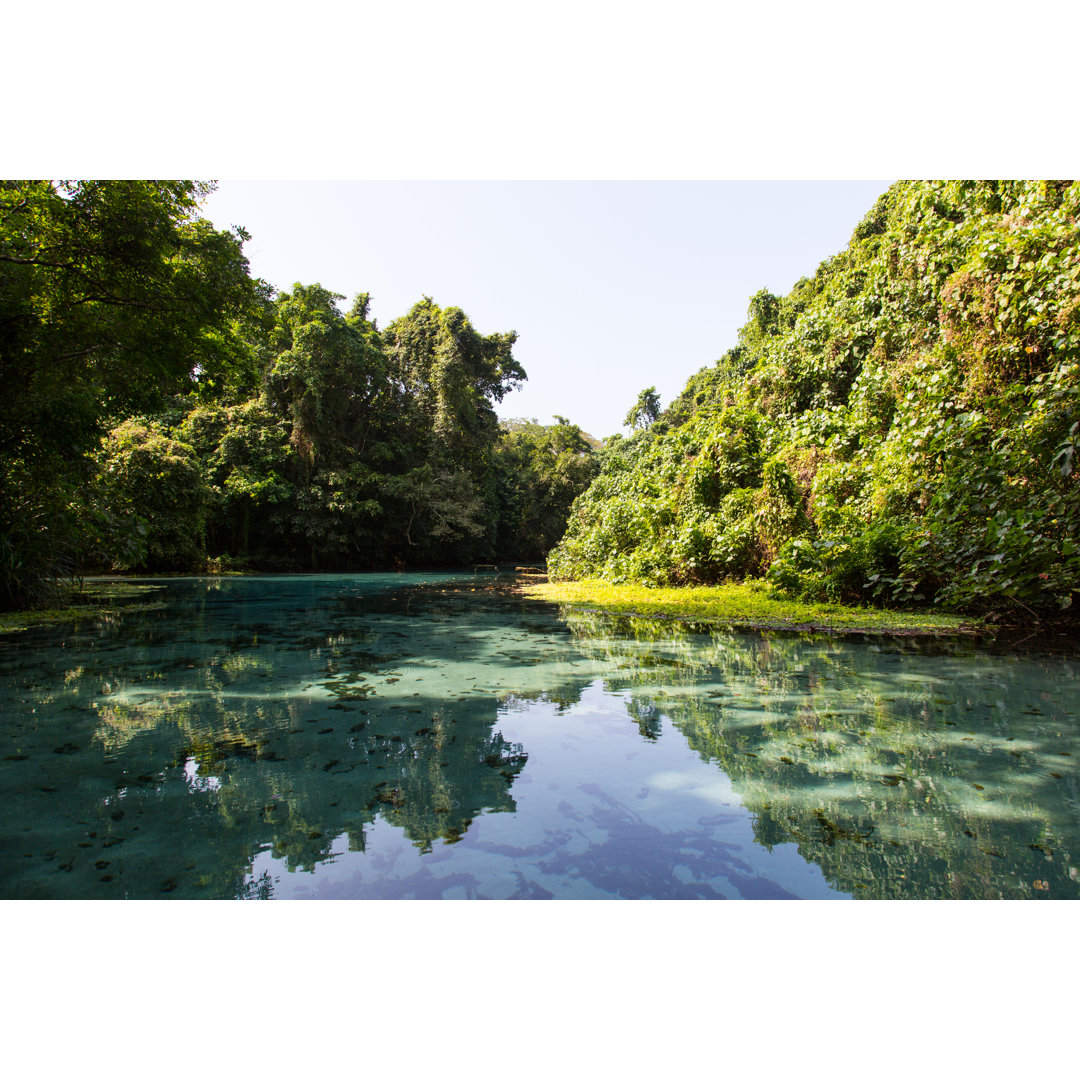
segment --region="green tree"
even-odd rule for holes
[[[628,413],[623,424],[636,430],[644,430],[654,424],[659,417],[661,412],[659,396],[654,385],[641,391],[634,405]]]
[[[498,484],[498,550],[500,557],[521,560],[542,560],[563,535],[573,502],[588,486],[599,470],[594,442],[564,417],[555,416],[556,424],[547,426],[524,420],[505,421],[496,453]]]
[[[158,424],[126,420],[108,434],[98,458],[100,472],[95,484],[94,506],[110,523],[109,535],[87,556],[90,561],[119,570],[192,571],[202,569],[205,564],[204,532],[207,492],[193,448],[169,437]]]
[[[427,296],[405,316],[390,323],[383,336],[393,374],[411,394],[419,423],[430,432],[432,451],[449,464],[466,465],[478,454],[487,451],[498,436],[498,424],[493,405],[502,401],[506,393],[526,379],[525,372],[511,354],[517,336],[514,332],[480,335],[460,308],[441,309]]]
[[[382,334],[368,317],[370,297],[359,294],[346,316],[336,306],[342,297],[318,285],[297,285],[274,300],[268,327],[254,331],[248,348],[264,368],[259,396],[239,405],[199,404],[178,429],[197,449],[210,495],[209,554],[251,566],[358,569],[461,562],[492,551],[498,514],[494,499],[493,456],[499,433],[491,404],[522,374],[508,351],[514,335],[479,336],[455,308],[444,313],[426,301]]]
[[[85,504],[82,490],[93,472],[99,440],[108,426],[125,416],[154,410],[168,393],[189,392],[225,371],[236,357],[230,345],[237,319],[265,297],[265,289],[250,278],[241,247],[245,233],[216,230],[196,212],[211,186],[190,181],[7,181],[0,183],[0,398],[5,403],[0,413],[0,604],[28,604],[45,597],[61,574],[74,571]]]
[[[392,426],[401,413],[401,393],[388,376],[386,358],[375,326],[367,320],[368,296],[358,295],[347,317],[335,305],[342,297],[321,287],[297,285],[277,299],[271,345],[272,358],[264,381],[264,405],[289,427],[290,475],[296,491],[296,512],[292,527],[296,543],[304,551],[303,562],[312,567],[335,566],[370,559],[384,509],[380,494],[383,473],[401,467]]]
[[[290,427],[287,419],[273,412],[258,396],[236,406],[198,406],[187,415],[179,429],[179,437],[193,447],[199,461],[207,494],[207,554],[239,567],[285,568],[292,564],[292,523],[296,515],[296,465],[289,441]]]
[[[404,397],[397,430],[408,449],[409,479],[392,488],[398,500],[397,520],[406,546],[400,557],[413,562],[450,562],[495,555],[497,508],[497,482],[494,455],[500,432],[494,405],[527,376],[512,354],[516,332],[480,335],[460,308],[441,309],[427,296],[405,316],[392,322],[382,334],[391,381],[403,389]],[[457,505],[453,513],[439,491],[454,491]]]

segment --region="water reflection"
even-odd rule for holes
[[[167,607],[73,628],[32,631],[0,645],[0,896],[28,898],[363,896],[944,897],[1077,897],[1079,668],[1069,656],[993,654],[963,642],[929,648],[907,642],[748,635],[562,611],[485,590],[483,578],[364,575],[171,582]]]
[[[514,810],[509,788],[528,756],[495,731],[498,700],[476,686],[475,673],[454,679],[444,661],[437,693],[430,677],[440,651],[461,666],[470,665],[472,637],[489,628],[455,624],[453,641],[427,640],[403,650],[410,618],[391,597],[311,601],[309,580],[281,584],[271,597],[249,597],[245,582],[189,587],[173,609],[140,617],[124,633],[81,631],[56,643],[43,633],[4,654],[4,673],[15,685],[5,707],[5,733],[15,752],[4,755],[3,886],[5,896],[229,896],[252,892],[247,877],[254,850],[270,850],[292,870],[309,870],[330,857],[333,840],[347,835],[349,851],[364,851],[364,829],[380,816],[401,830],[420,852],[459,840],[477,814]],[[79,663],[59,671],[70,653]],[[446,614],[431,620],[440,630]]]
[[[640,669],[614,684],[630,691],[630,713],[640,723],[663,713],[700,758],[720,766],[753,816],[755,836],[767,848],[792,841],[804,857],[819,864],[836,889],[878,898],[1077,898],[1080,812],[1077,769],[1080,668],[1069,656],[993,654],[964,641],[929,646],[902,639],[866,641],[681,631],[652,621],[565,614],[583,651],[611,659],[636,650]]]

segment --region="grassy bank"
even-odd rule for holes
[[[83,588],[70,590],[58,607],[25,611],[0,612],[0,635],[15,633],[35,627],[78,622],[89,619],[116,615],[123,609],[139,602],[140,608],[159,605],[160,601],[154,601],[154,593],[163,586],[125,582],[95,581],[84,583]]]
[[[976,630],[976,624],[960,616],[933,612],[896,611],[831,604],[807,603],[779,597],[759,582],[733,583],[716,586],[651,588],[632,584],[615,585],[598,579],[521,585],[521,593],[533,598],[620,614],[674,618],[752,628],[917,634],[945,634]]]

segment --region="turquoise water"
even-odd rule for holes
[[[28,631],[0,642],[0,896],[7,898],[1076,898],[1080,893],[1080,663],[1073,649],[986,652],[963,640],[919,646],[909,640],[743,634],[565,612],[494,589],[494,575],[351,575],[172,580],[160,583],[160,606],[72,627]]]

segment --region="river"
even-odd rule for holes
[[[1080,896],[1080,659],[1074,646],[992,650],[967,640],[748,633],[566,611],[515,596],[492,574],[310,576],[163,579],[158,604],[71,626],[28,630],[0,642],[0,897],[21,899],[236,898],[1074,899]]]

